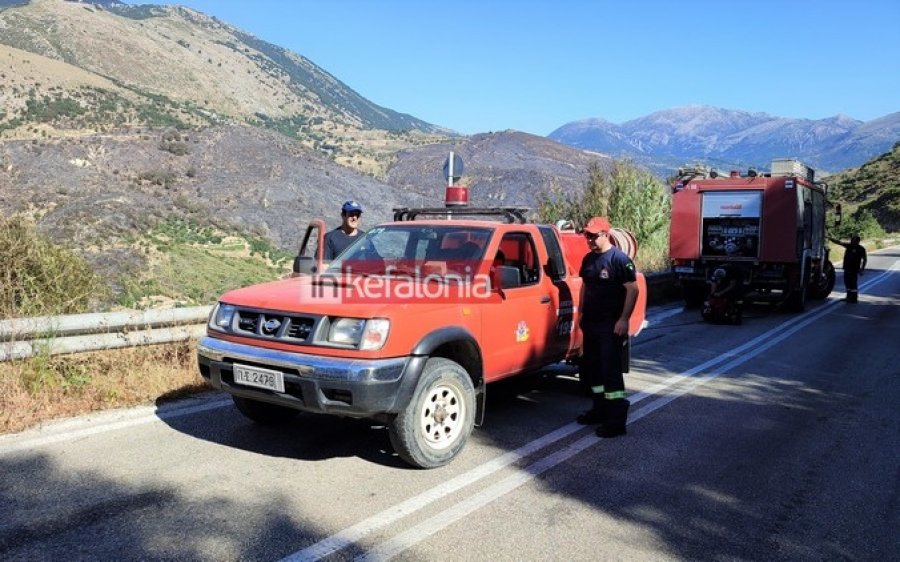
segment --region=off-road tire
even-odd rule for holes
[[[413,396],[406,408],[394,416],[388,425],[390,439],[396,453],[408,463],[419,468],[435,468],[449,463],[464,447],[474,426],[475,412],[475,393],[471,377],[457,362],[443,358],[430,358],[427,362]]]
[[[274,425],[283,423],[291,420],[297,416],[300,412],[294,409],[236,396],[232,396],[236,408],[246,417],[262,425]]]

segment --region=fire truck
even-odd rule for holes
[[[198,344],[199,373],[213,386],[231,394],[238,410],[253,421],[264,424],[285,423],[301,412],[374,419],[385,425],[397,455],[416,467],[431,468],[447,464],[462,450],[474,426],[483,419],[488,383],[534,371],[556,362],[578,360],[583,345],[579,327],[580,261],[589,250],[585,237],[571,227],[530,223],[525,208],[478,208],[468,206],[467,188],[453,184],[453,157],[445,207],[395,209],[394,220],[371,228],[331,263],[323,262],[324,221],[312,220],[303,239],[291,278],[233,290],[221,296],[210,316],[207,333]],[[638,273],[639,298],[629,324],[630,336],[643,327],[647,283]],[[632,238],[629,251],[637,250]]]
[[[671,268],[680,281],[687,306],[696,306],[702,303],[708,292],[708,279],[715,270],[724,266],[730,267],[741,281],[746,294],[777,301],[796,311],[803,311],[808,299],[825,299],[834,287],[835,272],[828,256],[825,229],[827,184],[815,181],[814,170],[794,159],[777,159],[772,162],[771,173],[759,173],[751,168],[745,175],[733,170],[725,177],[706,167],[680,168],[673,186],[670,244]]]

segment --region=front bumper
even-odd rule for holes
[[[198,364],[201,375],[213,386],[233,395],[305,411],[357,417],[369,417],[382,413],[395,413],[403,407],[411,384],[414,388],[416,375],[420,372],[424,358],[414,356],[374,360],[337,358],[276,350],[236,343],[206,336],[198,343]],[[234,362],[249,365],[278,370],[284,373],[285,393],[234,384],[233,367]]]

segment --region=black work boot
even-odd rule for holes
[[[627,414],[631,403],[626,399],[606,400],[606,416],[596,430],[597,435],[604,438],[613,438],[626,434]]]
[[[847,292],[846,301],[849,303],[857,303],[858,301],[858,292],[856,291],[849,291]]]
[[[584,412],[576,417],[576,423],[583,425],[589,425],[601,423],[604,419],[606,409],[605,400],[603,399],[602,394],[595,394],[593,398],[593,405],[591,409]]]

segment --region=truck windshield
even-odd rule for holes
[[[486,228],[455,226],[436,226],[411,223],[402,225],[379,226],[368,231],[361,239],[356,241],[329,266],[325,274],[359,273],[365,275],[376,275],[443,276],[448,274],[469,278],[479,269],[493,230]]]

